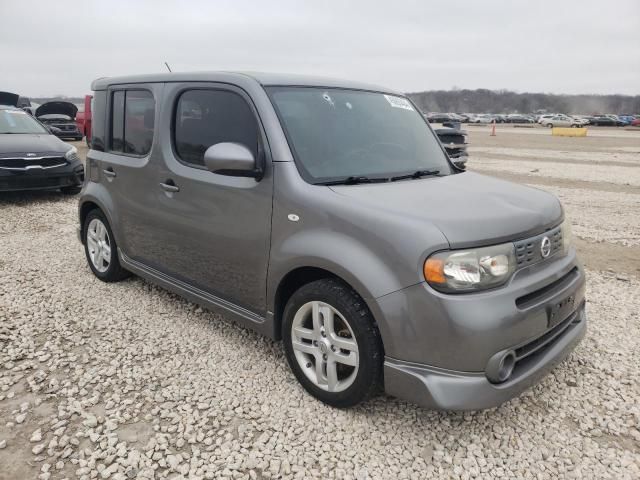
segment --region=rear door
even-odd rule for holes
[[[110,193],[114,228],[117,232],[120,247],[127,255],[135,258],[143,255],[141,248],[145,247],[141,240],[147,235],[148,223],[148,211],[155,206],[154,166],[157,162],[157,153],[154,147],[154,133],[158,111],[156,105],[159,101],[163,84],[137,84],[130,86],[118,86],[107,90],[107,109],[105,151],[99,154],[99,175],[102,183]]]
[[[199,83],[172,83],[165,86],[165,100],[160,127],[160,144],[163,160],[154,177],[154,205],[148,247],[145,252],[148,263],[160,271],[215,296],[262,315],[266,308],[266,282],[270,245],[273,186],[268,145],[256,108],[250,98],[243,90],[227,84]],[[222,142],[235,142],[245,145],[264,166],[265,175],[259,182],[253,178],[226,176],[212,173],[204,167],[204,152],[209,146]]]

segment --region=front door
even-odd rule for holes
[[[266,312],[266,282],[270,248],[273,181],[266,139],[251,99],[241,90],[228,85],[170,83],[165,85],[163,109],[159,129],[163,134],[160,140],[163,159],[155,177],[156,189],[155,220],[151,232],[154,251],[148,261],[154,268],[222,299],[261,315]],[[261,180],[215,174],[205,169],[203,157],[207,147],[222,142],[237,142],[252,150],[256,159],[264,164],[265,174]]]

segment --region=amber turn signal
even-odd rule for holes
[[[444,260],[437,258],[430,258],[425,261],[423,269],[424,276],[426,281],[430,283],[441,284],[446,284],[446,279],[444,275]]]

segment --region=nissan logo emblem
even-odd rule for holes
[[[550,255],[551,251],[551,242],[549,238],[545,236],[542,240],[540,249],[542,257],[546,258]]]

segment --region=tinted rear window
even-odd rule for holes
[[[112,98],[111,139],[111,151],[135,155],[147,155],[152,147],[154,129],[155,103],[151,92],[143,90],[114,91]]]

